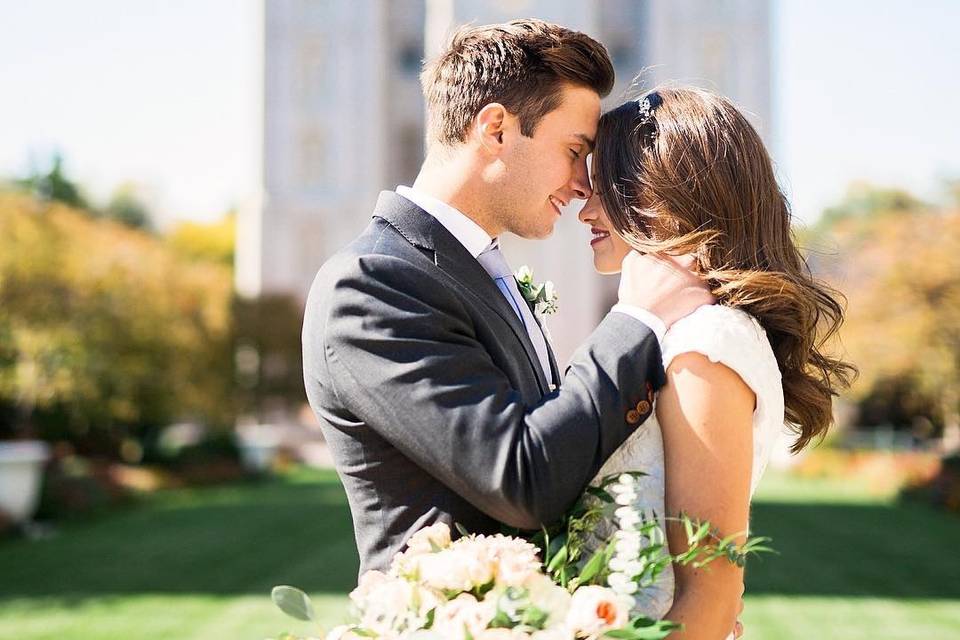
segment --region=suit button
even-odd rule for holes
[[[632,409],[627,412],[626,416],[626,420],[628,424],[635,425],[640,422],[641,416],[639,412],[634,409]]]
[[[636,406],[636,410],[641,414],[645,414],[649,412],[651,408],[651,403],[645,400],[641,400]]]

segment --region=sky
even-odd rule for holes
[[[0,1],[0,177],[22,176],[33,167],[45,167],[55,149],[64,154],[67,171],[86,187],[95,201],[104,201],[118,185],[132,180],[147,199],[162,226],[176,219],[212,220],[255,195],[259,179],[260,57],[260,9],[257,0],[152,0]],[[773,0],[774,139],[771,152],[798,219],[809,222],[841,198],[849,183],[860,180],[908,189],[934,200],[943,178],[960,176],[960,39],[954,33],[960,18],[960,2],[953,0]]]

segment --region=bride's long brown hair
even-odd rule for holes
[[[594,182],[611,223],[633,248],[643,253],[696,254],[701,275],[708,281],[720,304],[741,309],[755,317],[766,330],[782,375],[786,420],[798,436],[792,448],[796,453],[816,437],[824,435],[832,422],[832,397],[851,382],[857,372],[854,366],[825,353],[824,344],[839,330],[843,317],[842,295],[813,278],[791,235],[791,216],[788,203],[778,185],[768,153],[755,129],[728,99],[698,88],[659,88],[604,114],[600,120],[594,162]]]

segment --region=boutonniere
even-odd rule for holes
[[[554,313],[558,310],[557,297],[554,285],[551,280],[541,283],[534,283],[532,270],[527,265],[523,265],[514,274],[518,284],[518,289],[526,301],[534,306],[535,312],[546,314]]]

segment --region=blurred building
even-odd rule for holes
[[[237,287],[245,295],[285,292],[304,298],[318,266],[366,226],[379,191],[413,182],[423,155],[424,116],[418,76],[422,60],[441,49],[451,29],[466,22],[481,24],[534,16],[589,33],[609,47],[619,82],[604,106],[614,106],[640,89],[666,81],[693,83],[727,94],[745,109],[770,143],[771,83],[770,9],[768,0],[405,0],[265,0],[264,29],[262,193],[259,202],[241,213],[237,252]],[[565,361],[607,310],[615,297],[616,280],[594,275],[588,230],[575,220],[578,205],[569,208],[551,239],[532,243],[511,237],[503,241],[512,265],[530,264],[537,279],[553,279],[560,295],[560,312],[548,320],[560,360]]]

